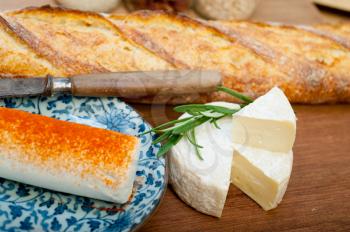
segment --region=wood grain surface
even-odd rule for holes
[[[266,212],[239,190],[231,185],[222,217],[219,219],[201,214],[190,208],[180,200],[169,186],[162,203],[156,213],[145,225],[140,231],[144,232],[215,231],[223,232],[232,231],[350,231],[350,105],[333,105],[309,106],[295,105],[294,108],[298,117],[297,128],[297,137],[294,149],[294,160],[292,176],[285,196],[282,202],[276,209]],[[287,23],[302,23],[306,24],[320,22],[323,18],[327,21],[329,17],[319,14],[309,0],[262,0],[260,5],[252,19],[268,21],[279,21]],[[151,124],[156,125],[175,118],[179,115],[171,111],[172,107],[132,104]],[[52,2],[48,0],[0,0],[0,10],[19,8],[31,5],[40,5]],[[341,20],[350,20],[343,16],[331,15],[332,19]]]
[[[219,219],[201,214],[190,208],[177,198],[170,186],[167,192],[163,202],[157,212],[140,231],[144,232],[165,231],[169,232],[188,231],[299,231],[350,231],[350,105],[337,105],[307,106],[297,105],[293,107],[297,116],[297,137],[294,149],[294,159],[292,175],[286,194],[282,202],[276,209],[266,212],[239,190],[231,185],[222,217]],[[154,125],[176,118],[178,115],[172,112],[170,107],[134,105],[135,108]]]

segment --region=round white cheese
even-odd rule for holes
[[[232,117],[228,117],[218,120],[219,129],[209,122],[203,124],[195,129],[197,143],[204,147],[199,149],[203,160],[198,159],[194,146],[185,137],[180,140],[179,143],[172,148],[170,156],[170,181],[175,191],[182,200],[200,212],[210,215],[220,217],[223,209],[230,183],[230,177],[233,151],[232,134]],[[239,109],[239,105],[225,102],[215,102],[209,104],[223,106],[235,109]],[[188,117],[189,115],[185,114],[180,117]]]
[[[218,121],[220,129],[216,128],[213,124],[206,123],[196,128],[195,132],[198,144],[204,147],[200,150],[203,160],[199,159],[196,155],[195,148],[186,138],[182,138],[177,145],[172,148],[170,156],[170,180],[175,191],[182,200],[200,212],[210,215],[220,217],[223,209],[230,183],[230,177],[233,184],[240,189],[260,205],[263,209],[268,210],[275,208],[281,201],[287,188],[292,169],[293,159],[292,147],[294,143],[296,131],[296,117],[288,100],[282,91],[278,88],[274,88],[266,94],[247,106],[231,117],[224,118]],[[220,102],[215,102],[211,104],[234,108],[240,108],[235,104]],[[180,117],[189,117],[186,114]]]

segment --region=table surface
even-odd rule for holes
[[[282,202],[276,209],[266,212],[237,188],[231,185],[223,213],[220,219],[204,215],[195,211],[177,198],[170,186],[161,205],[157,212],[144,227],[141,231],[145,232],[162,231],[173,232],[182,231],[284,231],[350,231],[350,105],[329,105],[313,106],[297,105],[293,106],[297,116],[297,137],[294,149],[294,160],[292,174],[288,188]],[[156,125],[179,116],[172,112],[170,107],[133,105],[147,120]]]
[[[223,213],[221,218],[219,219],[199,213],[183,203],[169,186],[162,203],[156,213],[141,230],[142,232],[171,231],[275,231],[350,231],[350,105],[332,105],[310,106],[297,105],[293,106],[298,118],[297,127],[297,137],[294,149],[294,160],[292,176],[287,191],[281,204],[276,209],[266,212],[239,190],[231,185]],[[300,23],[307,24],[328,21],[350,20],[347,15],[335,15],[331,13],[320,12],[307,0],[263,0],[252,19],[268,21],[279,21],[289,23]],[[177,117],[170,106],[152,106],[132,104],[151,124],[156,125]],[[0,10],[18,8],[30,5],[40,5],[50,2],[46,0],[0,0]]]

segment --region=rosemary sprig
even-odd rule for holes
[[[190,132],[191,136],[193,140],[193,143],[191,144],[194,144],[197,157],[201,160],[203,160],[203,159],[200,153],[199,148],[203,148],[203,147],[197,144],[195,132],[195,128],[193,128]]]
[[[154,128],[139,135],[142,135],[153,132],[159,134],[159,137],[153,141],[153,144],[156,144],[160,142],[164,142],[162,146],[158,151],[157,156],[160,157],[164,155],[185,136],[188,140],[194,147],[197,155],[200,160],[203,159],[200,153],[200,149],[203,147],[197,143],[195,132],[195,128],[199,126],[208,121],[213,124],[216,128],[220,129],[216,121],[226,116],[230,116],[239,111],[239,109],[232,109],[225,107],[212,105],[196,104],[189,104],[175,107],[174,111],[181,113],[187,113],[189,116],[175,120],[170,121]],[[242,101],[241,108],[254,101],[251,98],[226,87],[221,86],[216,89],[219,91],[224,92]]]
[[[216,90],[221,91],[227,93],[236,98],[239,99],[245,103],[243,104],[249,104],[253,102],[253,98],[252,100],[251,98],[240,93],[228,88],[221,86],[220,86],[216,88],[218,89]]]

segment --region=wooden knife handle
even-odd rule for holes
[[[159,71],[137,72],[112,73],[94,74],[71,77],[72,93],[77,96],[115,96],[127,98],[138,98],[147,96],[166,95],[171,96],[176,95],[211,92],[215,91],[217,86],[221,84],[221,77],[220,73],[213,71],[189,70],[174,70],[170,71]]]

